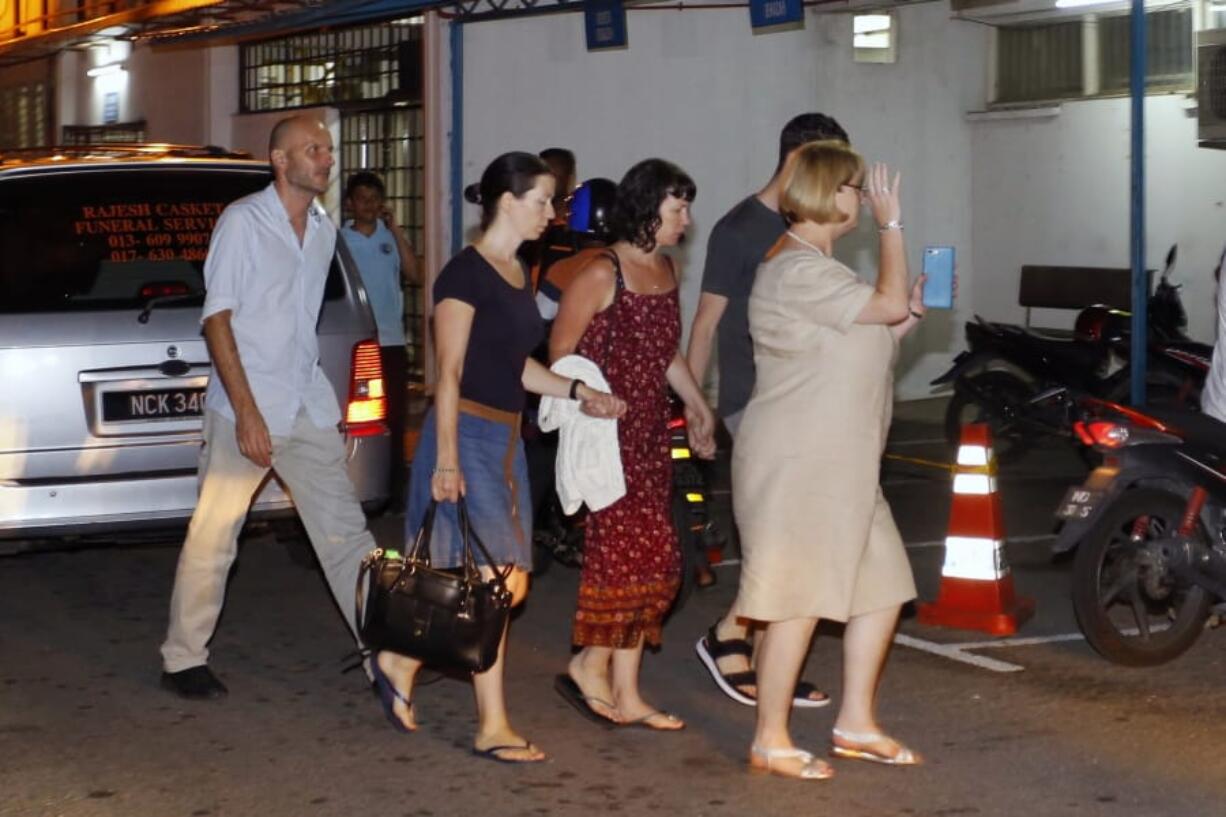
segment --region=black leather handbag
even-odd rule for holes
[[[511,594],[505,582],[513,567],[498,568],[472,527],[463,498],[457,508],[463,548],[463,564],[459,569],[444,570],[431,567],[430,543],[438,502],[430,503],[411,550],[402,557],[393,551],[375,549],[363,561],[357,580],[356,618],[364,644],[371,650],[387,650],[408,655],[431,665],[473,672],[484,672],[495,662],[511,605]],[[483,579],[475,559],[474,546],[494,572],[488,581]]]

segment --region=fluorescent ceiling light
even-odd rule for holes
[[[1060,9],[1077,8],[1098,5],[1104,5],[1112,3],[1118,3],[1120,0],[1056,0],[1055,7]]]
[[[94,78],[104,76],[115,74],[124,71],[123,63],[117,62],[98,66],[88,69],[86,73],[88,77]]]

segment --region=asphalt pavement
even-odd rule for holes
[[[1190,652],[1167,666],[1141,670],[1118,667],[1099,657],[1078,637],[1069,602],[1069,564],[1049,557],[1052,508],[1085,467],[1075,453],[1053,443],[1003,471],[999,480],[1017,592],[1035,598],[1038,613],[1012,641],[926,626],[905,618],[881,687],[882,723],[928,757],[922,768],[891,768],[835,759],[836,779],[817,783],[751,776],[744,770],[754,712],[721,696],[694,655],[693,644],[733,598],[737,577],[735,562],[717,567],[718,585],[694,594],[668,623],[663,650],[646,657],[642,683],[650,701],[687,719],[688,729],[677,734],[601,729],[581,718],[552,690],[552,677],[565,668],[577,573],[556,564],[540,578],[512,630],[507,692],[515,725],[552,756],[548,763],[522,767],[500,766],[469,754],[474,719],[470,684],[429,673],[415,694],[421,731],[406,737],[388,727],[360,672],[343,672],[352,643],[318,573],[293,563],[282,544],[266,534],[245,539],[213,650],[212,666],[232,690],[225,701],[189,703],[158,688],[160,644],[177,553],[174,540],[0,557],[0,815],[251,817],[347,815],[536,817],[543,815],[1018,815],[1226,815],[1226,756],[1215,743],[1226,708],[1226,634],[1209,630]],[[949,459],[931,403],[900,407],[891,444],[882,479],[909,549],[922,598],[937,591],[950,492],[948,474],[912,461]],[[839,699],[840,629],[822,626],[806,668],[806,677]],[[824,753],[835,713],[829,708],[794,713],[794,732],[801,745]],[[399,518],[383,516],[372,525],[381,544],[399,542]],[[725,474],[717,467],[713,486],[717,512],[726,513]]]

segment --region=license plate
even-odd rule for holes
[[[1056,511],[1056,517],[1063,520],[1081,520],[1089,518],[1097,507],[1103,496],[1103,492],[1089,489],[1078,486],[1069,489]]]
[[[204,404],[204,389],[180,388],[172,389],[106,392],[102,396],[102,413],[104,422],[140,422],[198,417],[202,415]]]

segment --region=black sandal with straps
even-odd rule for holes
[[[721,658],[736,655],[752,658],[752,646],[747,640],[737,639],[719,640],[714,624],[709,630],[696,644],[696,652],[720,690],[732,700],[747,706],[756,706],[756,698],[739,689],[745,686],[756,686],[756,674],[752,669],[737,672],[725,673],[720,670],[717,661]]]
[[[726,656],[739,655],[752,658],[752,646],[746,639],[735,639],[719,640],[715,625],[696,643],[696,652],[710,673],[713,680],[722,692],[734,701],[749,706],[757,706],[756,695],[752,695],[740,688],[748,686],[756,687],[757,681],[754,669],[724,674],[720,671],[717,661]],[[793,706],[801,708],[819,708],[830,704],[830,697],[807,681],[799,680],[796,685],[793,698]]]

